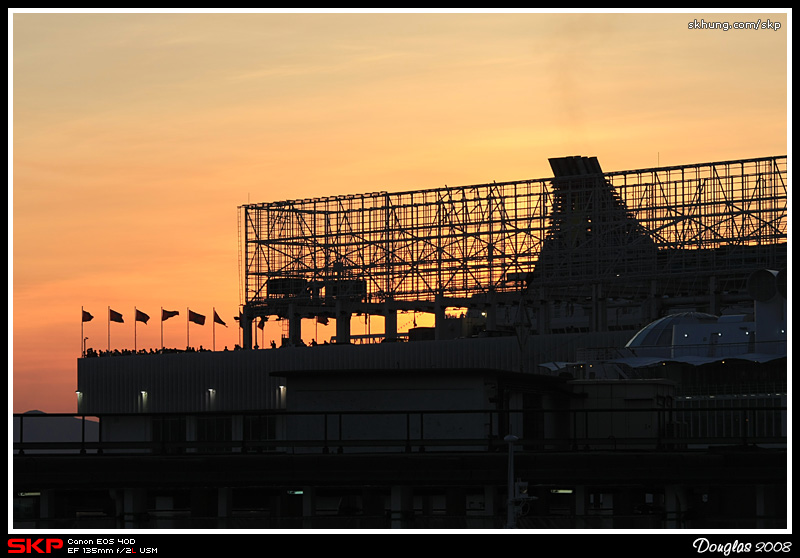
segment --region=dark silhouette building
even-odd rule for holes
[[[93,357],[78,359],[77,414],[98,418],[98,438],[65,445],[80,455],[53,455],[54,443],[35,446],[22,436],[15,442],[14,487],[20,509],[14,523],[39,527],[261,528],[786,528],[787,253],[786,156],[604,173],[594,157],[552,158],[553,178],[396,193],[383,192],[242,206],[240,233],[242,272],[242,350]],[[254,323],[262,319],[283,320],[285,335],[281,348],[254,349]],[[332,342],[307,347],[299,335],[303,319],[337,322]],[[349,325],[354,315],[380,317],[382,332],[354,336]],[[405,313],[432,313],[435,326],[402,331],[397,318]],[[48,417],[22,417],[25,424]]]

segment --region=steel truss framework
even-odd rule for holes
[[[295,302],[328,304],[339,298],[369,302],[433,300],[437,297],[460,298],[530,289],[578,288],[614,281],[632,291],[652,289],[653,279],[671,276],[704,281],[708,274],[731,274],[758,266],[785,266],[787,235],[787,156],[761,158],[422,190],[394,193],[382,192],[244,205],[240,209],[240,248],[243,304],[252,307]]]

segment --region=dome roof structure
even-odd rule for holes
[[[648,347],[671,347],[673,340],[673,327],[677,325],[690,324],[703,324],[716,323],[719,319],[715,315],[697,312],[685,312],[666,316],[652,322],[640,330],[637,334],[632,337],[626,345],[627,348]]]

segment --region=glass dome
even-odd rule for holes
[[[682,313],[672,314],[661,318],[649,324],[639,331],[625,346],[629,348],[644,347],[668,347],[672,345],[673,326],[677,325],[686,324],[715,323],[719,320],[717,316],[709,314],[697,312],[686,312]]]

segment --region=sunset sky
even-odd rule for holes
[[[88,346],[105,350],[109,342],[108,307],[123,314],[125,324],[110,323],[110,348],[134,349],[134,307],[150,315],[149,324],[136,323],[137,348],[160,348],[160,308],[181,312],[164,323],[164,346],[186,348],[187,308],[207,316],[206,326],[190,325],[190,344],[211,348],[213,307],[229,327],[215,327],[217,350],[238,344],[239,273],[237,251],[237,209],[241,204],[384,190],[393,191],[549,177],[548,158],[569,155],[597,156],[605,171],[789,154],[788,55],[791,38],[791,13],[371,13],[26,13],[20,9],[9,14],[9,263],[9,409],[75,412],[76,360],[81,351],[81,307],[95,317],[83,327]],[[780,29],[688,29],[692,21],[777,23]],[[281,330],[272,330],[265,338],[279,340]]]

